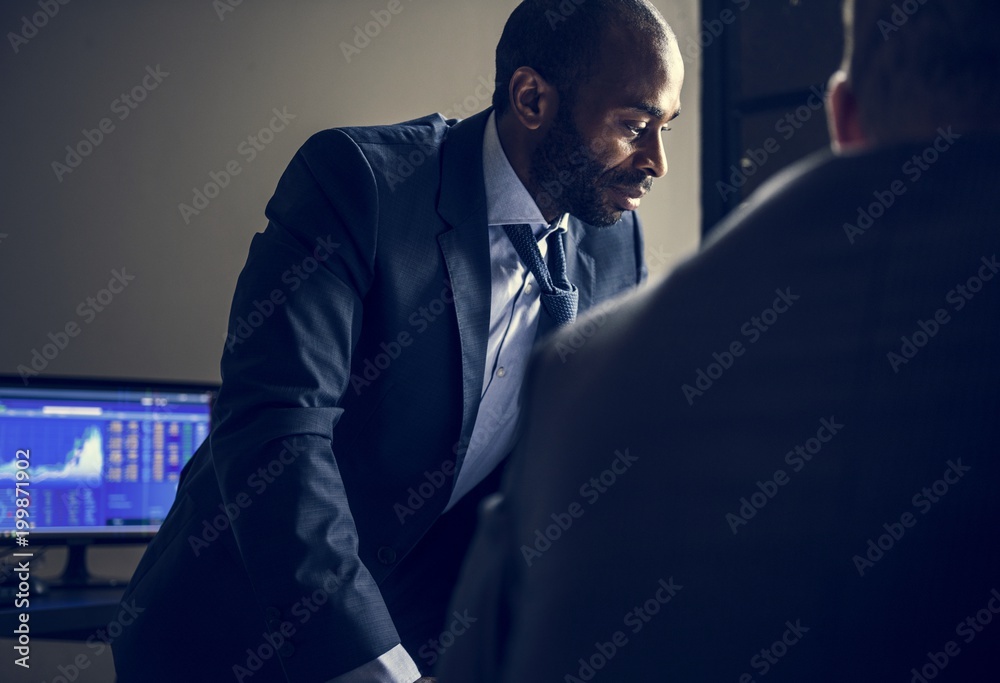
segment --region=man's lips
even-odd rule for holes
[[[618,186],[610,188],[614,196],[616,205],[623,210],[634,210],[639,207],[641,198],[646,194],[647,189],[643,187],[627,187]]]

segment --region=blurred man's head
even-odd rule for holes
[[[953,126],[958,131],[1000,130],[1000,3],[995,0],[845,0],[846,47],[843,67],[831,80],[830,111],[831,133],[840,148],[883,144],[934,137],[938,127]]]
[[[623,212],[638,207],[640,197],[651,188],[652,178],[662,176],[668,168],[661,133],[679,112],[683,65],[675,36],[658,11],[647,0],[525,0],[512,12],[496,50],[496,88],[493,101],[506,154],[548,221],[567,211],[593,225],[610,225],[619,220]]]

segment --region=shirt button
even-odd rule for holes
[[[506,373],[506,372],[505,368],[501,367],[497,370],[497,373],[496,373],[498,377],[504,377]]]
[[[378,548],[377,557],[380,563],[388,565],[394,563],[396,560],[396,553],[392,548],[385,546]]]
[[[524,285],[524,291],[527,295],[528,294],[532,291],[532,287],[530,283]]]

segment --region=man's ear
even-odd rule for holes
[[[520,67],[513,74],[508,87],[508,93],[510,104],[510,111],[527,130],[544,129],[554,118],[559,105],[559,98],[557,90],[531,67]]]
[[[870,140],[863,130],[861,123],[857,99],[845,72],[841,70],[833,74],[828,84],[827,111],[828,125],[833,148],[837,153],[853,149],[862,148],[870,145]]]

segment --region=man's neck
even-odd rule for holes
[[[532,184],[530,172],[532,154],[537,145],[532,135],[533,131],[527,131],[508,111],[496,117],[497,131],[502,149],[519,180],[533,197],[537,196],[536,188]],[[550,214],[540,207],[547,222],[551,222],[560,216],[557,212]]]

